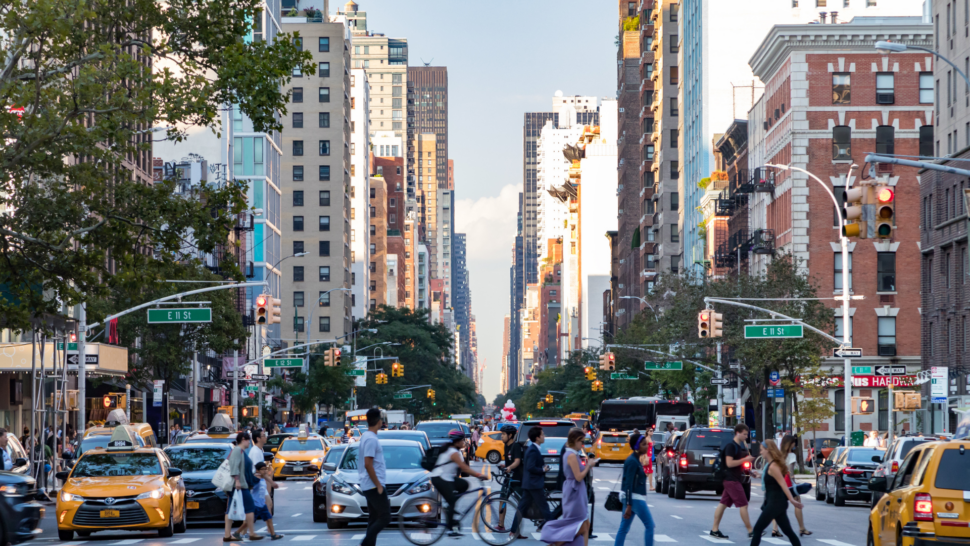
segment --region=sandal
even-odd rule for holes
[[[806,536],[814,534],[810,531],[803,529],[801,530],[800,531],[800,536]]]

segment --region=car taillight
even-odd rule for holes
[[[682,467],[687,467],[688,465],[688,461],[686,455],[681,455],[680,459],[679,460],[679,465]]]
[[[667,452],[667,456],[668,458],[672,458],[674,455],[674,454],[673,450],[668,450]]]
[[[602,440],[598,440],[597,445],[598,447],[602,447]]]
[[[851,475],[864,474],[866,470],[856,469],[847,467],[842,470],[843,475]]]
[[[899,467],[899,463],[897,461],[893,461],[892,466],[892,472],[894,473],[898,472]]]
[[[933,521],[933,505],[931,495],[926,493],[918,493],[915,495],[914,508],[914,519],[917,521]]]

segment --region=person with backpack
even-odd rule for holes
[[[755,459],[750,455],[745,443],[749,434],[749,429],[744,423],[739,423],[734,428],[734,436],[732,442],[723,448],[723,452],[720,457],[720,469],[716,469],[716,477],[723,476],[723,493],[719,503],[715,510],[713,526],[709,534],[713,537],[727,540],[728,536],[720,532],[719,525],[726,509],[734,505],[738,508],[741,518],[748,532],[749,538],[752,537],[752,528],[747,510],[748,502],[742,482],[744,478],[743,465],[751,462]]]
[[[481,479],[486,479],[485,475],[477,472],[467,465],[461,453],[465,445],[464,433],[459,428],[449,432],[448,437],[449,441],[444,452],[439,455],[431,474],[431,482],[440,493],[447,503],[446,512],[446,519],[449,537],[463,537],[459,529],[455,528],[455,512],[456,504],[460,495],[469,489],[468,480],[457,478],[460,471]]]
[[[773,440],[767,440],[764,444],[764,455],[767,465],[763,473],[763,481],[765,488],[765,499],[760,516],[756,522],[752,534],[751,546],[760,546],[761,536],[774,519],[792,546],[801,546],[799,538],[793,529],[787,516],[787,510],[789,502],[797,509],[802,510],[803,506],[793,495],[789,485],[790,473],[784,457]]]

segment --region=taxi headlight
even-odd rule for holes
[[[274,463],[279,464],[284,464],[286,463],[285,459],[279,457],[275,457],[273,461]]]
[[[314,458],[309,462],[312,464],[319,464],[322,462],[322,458],[321,458],[317,457],[319,458]]]
[[[61,497],[60,496],[62,502],[72,502],[70,501],[79,502],[84,502],[85,499],[83,497],[66,492],[62,492]]]
[[[423,493],[431,490],[431,485],[430,480],[426,479],[416,484],[410,488],[406,492],[407,494],[412,495]]]
[[[331,488],[334,492],[347,495],[354,495],[357,491],[352,485],[344,483],[340,481],[334,480],[332,483]]]
[[[149,499],[160,499],[164,493],[163,489],[159,488],[151,491],[140,494],[136,497],[136,500]]]

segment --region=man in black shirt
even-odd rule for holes
[[[507,474],[511,474],[511,482],[510,495],[516,493],[521,499],[522,489],[524,449],[522,445],[515,441],[517,430],[514,426],[508,425],[501,428],[501,439],[505,445],[504,452],[504,466],[503,471]],[[500,509],[500,520],[504,522],[505,512],[505,505],[503,504]],[[500,527],[497,530],[501,531],[505,529]]]
[[[715,512],[714,522],[710,535],[717,538],[725,539],[729,537],[719,531],[719,525],[725,510],[733,505],[738,508],[743,522],[751,539],[752,530],[747,507],[748,503],[743,486],[744,474],[744,464],[754,460],[745,447],[749,432],[748,426],[740,422],[734,428],[734,440],[724,448],[724,456],[725,476],[723,482],[723,493]]]

